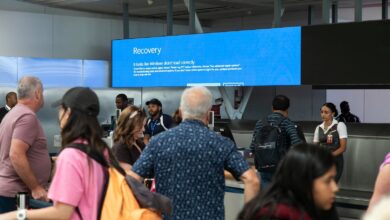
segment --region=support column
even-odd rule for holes
[[[388,0],[382,0],[382,19],[384,20],[388,19]]]
[[[280,27],[281,23],[282,9],[282,0],[274,0],[274,16],[273,27]]]
[[[332,5],[332,23],[337,23],[338,21],[338,7],[337,2],[334,2]]]
[[[330,0],[322,0],[322,22],[325,24],[329,24],[330,22]]]
[[[312,25],[313,15],[313,6],[311,5],[309,5],[307,10],[308,10],[307,24],[310,25]]]
[[[193,5],[193,11],[195,19],[194,21],[195,23],[195,31],[193,33],[203,33],[203,30],[198,17],[195,10],[195,5]],[[184,1],[184,2],[187,8],[190,15],[190,19],[191,19],[191,11],[190,2],[191,0],[185,0]],[[191,31],[191,23],[192,21],[190,20],[190,33],[192,33]],[[194,1],[196,0],[192,0],[193,1]]]
[[[124,4],[123,2],[123,39],[129,39],[129,5],[126,1]]]
[[[167,12],[167,33],[165,33],[169,36],[173,35],[173,0],[166,0],[168,1]]]
[[[355,21],[358,22],[362,21],[362,0],[355,0]]]

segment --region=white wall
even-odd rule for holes
[[[121,17],[116,17],[104,15],[52,8],[11,0],[0,0],[0,56],[14,56],[37,57],[60,58],[93,59],[111,60],[111,40],[116,39],[121,39],[123,35],[123,27]],[[131,19],[129,26],[131,38],[140,37],[161,36],[166,34],[166,25],[164,21],[153,19]],[[173,29],[175,34],[184,34],[188,33],[188,27],[185,25],[179,25],[175,24]]]
[[[326,98],[327,102],[333,102],[338,108],[340,111],[339,105],[341,101],[345,100],[349,102],[350,108],[352,113],[356,115],[360,118],[362,122],[369,123],[390,123],[390,116],[389,112],[390,108],[390,102],[387,101],[390,96],[390,90],[384,89],[380,90],[372,89],[366,90],[327,90]]]

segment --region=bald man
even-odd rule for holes
[[[229,171],[237,180],[241,180],[245,185],[244,197],[247,202],[256,195],[259,189],[259,181],[253,169],[251,169],[232,141],[208,129],[208,119],[213,100],[210,91],[204,87],[195,87],[184,90],[181,98],[180,111],[184,121],[177,126],[162,133],[152,138],[148,146],[143,152],[132,168],[130,175],[138,179],[156,177],[156,191],[170,198],[173,203],[173,215],[164,217],[165,220],[193,219],[211,219],[215,220],[224,219],[224,199],[225,185],[224,170]]]

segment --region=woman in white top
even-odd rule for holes
[[[344,160],[343,158],[343,154],[346,150],[347,142],[347,129],[345,124],[334,119],[335,116],[337,116],[337,109],[333,103],[326,103],[322,105],[320,114],[323,121],[323,123],[317,126],[315,131],[314,136],[313,142],[327,147],[332,151],[332,153],[336,158],[336,167],[337,169],[336,182],[338,182],[341,176],[343,169]]]

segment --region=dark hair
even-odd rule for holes
[[[66,147],[79,138],[85,139],[89,142],[87,147],[101,155],[105,159],[105,151],[107,151],[109,155],[109,159],[108,163],[114,167],[120,172],[124,175],[125,171],[121,168],[118,162],[115,158],[110,149],[107,145],[102,139],[103,135],[103,131],[99,124],[96,116],[89,115],[77,109],[71,109],[70,115],[65,125],[62,129],[61,133],[62,141],[62,146],[61,150],[65,149]],[[65,111],[69,108],[62,103],[61,107]]]
[[[255,220],[259,219],[258,213],[263,208],[267,208],[271,213],[274,212],[277,204],[282,203],[293,206],[297,209],[307,213],[314,219],[318,219],[315,204],[313,197],[313,184],[315,179],[323,175],[331,169],[335,162],[330,150],[322,146],[304,143],[292,147],[280,163],[276,171],[270,184],[264,193],[260,193],[246,205],[239,215],[239,220]]]
[[[129,106],[124,109],[121,113],[118,120],[117,125],[115,129],[114,136],[114,143],[124,144],[130,147],[134,144],[137,140],[134,139],[134,134],[137,130],[136,129],[140,126],[144,126],[144,121],[146,117],[146,115],[144,111],[137,107],[133,105],[134,106]]]
[[[350,108],[348,102],[346,101],[342,101],[340,104],[340,109],[342,114],[345,114],[350,112]]]
[[[333,103],[329,102],[325,103],[321,106],[323,107],[325,106],[329,108],[334,115],[333,117],[339,116],[338,115],[338,111],[336,107]]]
[[[13,96],[17,97],[17,94],[14,92],[10,92],[6,94],[6,102],[8,102],[8,98],[9,100],[11,96]]]
[[[272,104],[273,109],[276,110],[286,111],[289,107],[290,103],[289,98],[283,95],[278,95],[274,97]]]
[[[128,100],[128,98],[125,94],[121,93],[122,94],[118,94],[116,97],[116,98],[120,98],[123,102],[127,102]]]

